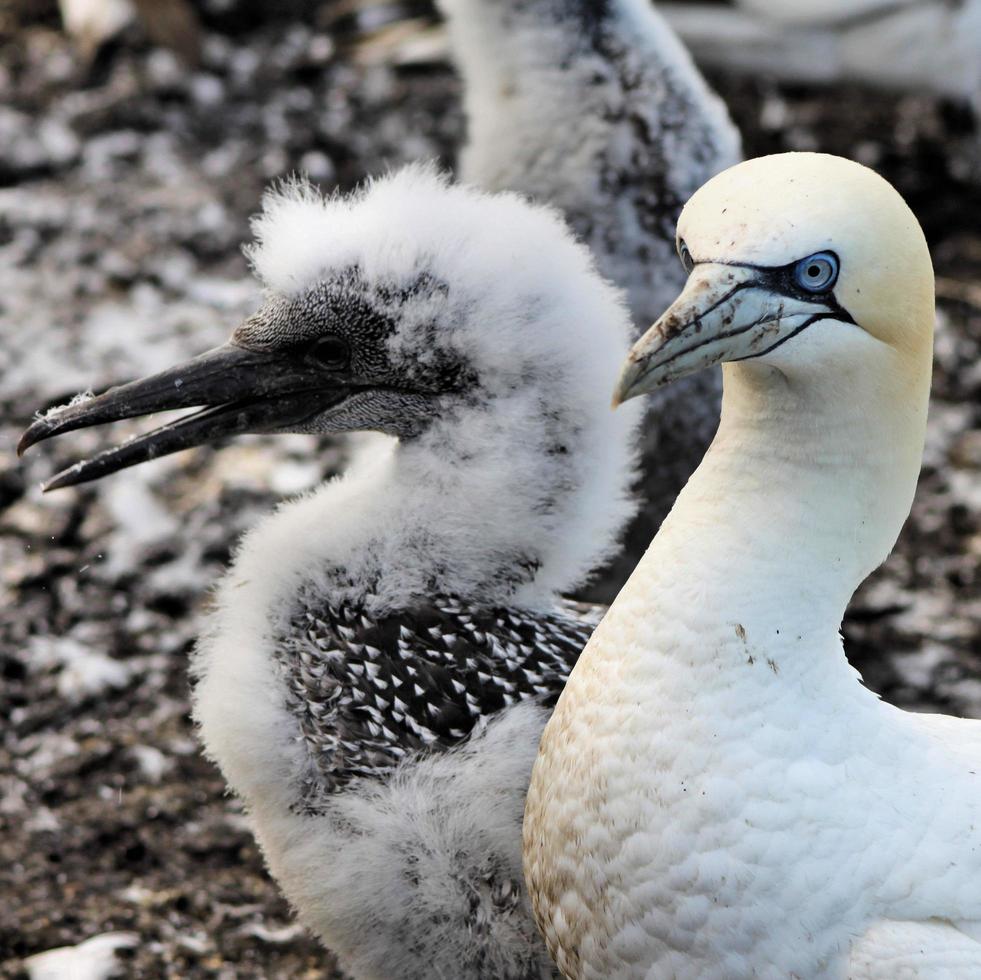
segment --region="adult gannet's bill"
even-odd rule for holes
[[[845,660],[838,628],[851,593],[889,552],[910,508],[921,460],[931,370],[934,311],[933,273],[925,239],[910,209],[882,178],[853,162],[819,154],[789,154],[748,161],[711,180],[686,206],[678,225],[678,249],[690,278],[681,296],[633,348],[615,393],[619,402],[711,364],[724,363],[723,417],[715,440],[643,559],[581,656],[545,730],[529,793],[524,826],[525,874],[538,920],[561,971],[575,980],[799,978],[981,978],[981,725],[976,721],[906,713],[879,701]]]
[[[710,90],[673,31],[648,0],[438,0],[447,19],[453,59],[463,78],[469,140],[461,153],[460,174],[466,182],[495,191],[510,190],[559,208],[595,257],[600,273],[625,291],[639,336],[679,291],[685,279],[674,255],[674,227],[683,204],[707,179],[740,159],[739,137],[721,100]],[[612,578],[619,585],[625,579],[707,447],[718,424],[719,372],[704,372],[648,401],[643,447],[643,507]]]
[[[171,408],[203,406],[199,411],[66,471],[49,486],[74,484],[177,449],[245,431],[331,432],[372,429],[394,436],[360,448],[345,476],[285,505],[248,535],[217,594],[216,608],[195,657],[195,712],[207,751],[246,803],[271,870],[303,920],[336,954],[350,976],[375,980],[526,980],[554,975],[544,944],[535,929],[521,878],[521,813],[530,770],[545,719],[597,617],[559,599],[609,555],[632,508],[634,420],[611,414],[606,396],[629,345],[630,323],[618,292],[601,281],[587,252],[554,213],[508,195],[491,196],[448,184],[428,171],[412,167],[347,198],[324,198],[300,184],[268,199],[252,258],[267,290],[266,302],[223,346],[189,363],[46,416],[30,427],[23,446],[80,427]]]

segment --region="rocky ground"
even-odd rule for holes
[[[386,8],[356,17],[351,3],[310,4],[264,16],[259,4],[223,0],[204,7],[199,62],[192,68],[133,29],[90,60],[64,36],[43,2],[29,24],[0,27],[0,193],[0,895],[0,975],[17,975],[25,956],[115,931],[127,975],[173,977],[321,977],[330,964],[298,926],[264,871],[244,816],[196,745],[188,714],[186,655],[236,536],[277,499],[316,483],[342,466],[345,448],[297,438],[244,439],[218,452],[205,448],[121,473],[102,484],[40,497],[39,480],[101,443],[99,433],[83,433],[17,461],[12,447],[35,410],[64,401],[75,391],[152,371],[218,343],[258,298],[239,248],[266,181],[296,169],[346,189],[367,175],[415,158],[451,161],[463,135],[458,83],[426,27],[434,22],[425,3],[402,4],[396,13],[417,18],[403,34],[375,33]],[[973,120],[963,111],[920,97],[892,97],[855,89],[816,91],[714,77],[741,126],[749,154],[785,148],[823,148],[879,166],[906,194],[930,236],[938,271],[941,318],[927,456],[912,518],[894,555],[858,596],[845,628],[848,651],[871,687],[901,706],[981,716],[981,180]]]

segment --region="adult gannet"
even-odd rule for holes
[[[981,726],[979,722],[905,712],[879,701],[846,661],[837,628],[855,587],[887,556],[910,509],[921,460],[931,371],[935,289],[927,245],[913,214],[889,184],[858,164],[822,154],[785,154],[743,162],[707,183],[688,203],[678,224],[678,249],[690,279],[680,297],[633,348],[615,393],[618,402],[707,366],[724,361],[724,397],[719,433],[648,551],[579,659],[544,733],[529,792],[524,827],[524,868],[536,915],[559,967],[569,978],[725,978],[960,978],[981,977]]]
[[[555,214],[509,195],[491,196],[451,185],[425,169],[411,168],[371,184],[354,197],[325,199],[298,183],[267,198],[251,257],[267,291],[266,303],[223,346],[186,364],[42,417],[27,432],[20,448],[73,429],[171,408],[205,406],[202,410],[64,471],[48,488],[83,482],[162,454],[240,432],[378,430],[395,438],[360,449],[346,475],[283,507],[248,535],[217,593],[216,608],[195,657],[195,709],[206,750],[246,802],[271,871],[304,920],[355,978],[521,978],[552,976],[548,954],[534,927],[521,877],[520,826],[525,792],[542,725],[596,618],[559,598],[609,555],[634,506],[627,491],[633,477],[632,420],[614,418],[605,398],[630,343],[630,322],[618,292],[598,277],[590,256]]]
[[[512,190],[559,208],[594,255],[601,273],[626,292],[639,335],[668,304],[684,282],[674,254],[674,227],[683,204],[706,179],[740,159],[740,139],[720,99],[709,89],[673,31],[647,0],[441,0],[437,3],[447,19],[452,56],[463,80],[469,139],[460,157],[460,175],[466,182],[492,190]],[[657,395],[644,430],[644,506],[617,570],[622,583],[702,455],[718,425],[719,372],[705,372]]]

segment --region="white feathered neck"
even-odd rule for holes
[[[860,348],[882,345],[866,335],[855,333],[852,349],[818,385],[774,382],[775,368],[750,362],[725,365],[722,420],[718,434],[701,465],[687,485],[627,588],[631,595],[647,594],[650,605],[665,604],[665,590],[677,597],[689,586],[698,590],[698,607],[689,620],[710,632],[729,630],[734,651],[742,663],[743,636],[751,636],[778,666],[782,682],[798,670],[828,672],[828,663],[815,663],[815,650],[828,650],[845,666],[837,633],[846,605],[857,587],[888,555],[909,511],[917,481],[925,429],[929,373],[899,390],[870,376]],[[711,660],[717,651],[701,646],[695,650]],[[811,342],[806,333],[794,341],[800,348]]]

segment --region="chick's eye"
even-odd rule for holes
[[[825,292],[832,288],[837,280],[839,269],[839,262],[837,256],[830,252],[820,252],[803,259],[796,264],[794,271],[794,276],[797,284],[803,289],[810,292]]]
[[[684,240],[679,240],[678,245],[678,253],[681,261],[686,273],[691,274],[695,264],[690,252]]]
[[[320,339],[314,343],[308,352],[307,357],[319,365],[326,368],[335,369],[346,367],[350,358],[350,350],[346,342],[340,338],[333,336],[328,336]]]

